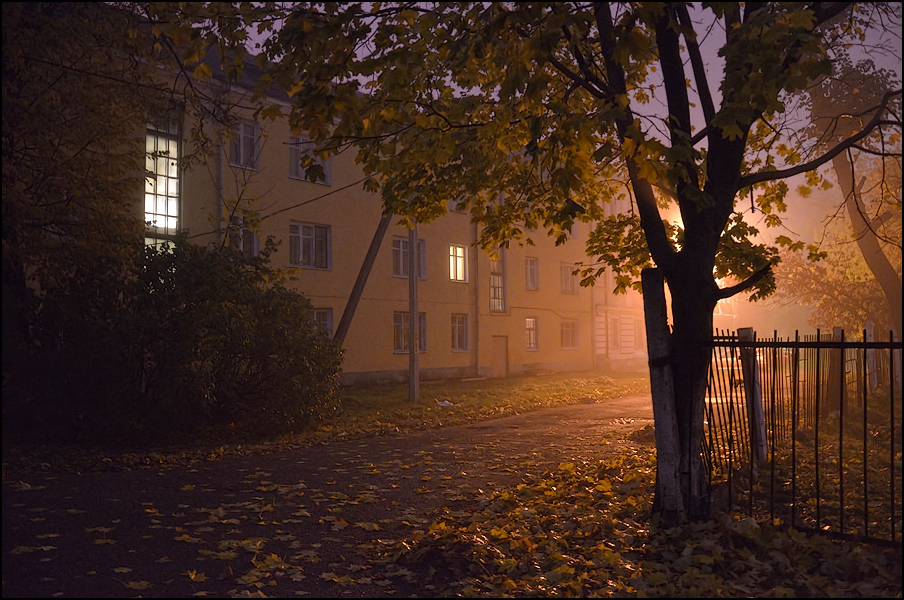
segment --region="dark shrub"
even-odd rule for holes
[[[285,287],[283,278],[268,265],[274,246],[269,242],[261,257],[249,258],[231,248],[217,249],[194,245],[180,238],[170,245],[145,250],[143,262],[130,273],[119,277],[86,277],[68,293],[45,297],[34,316],[33,345],[23,357],[21,373],[7,386],[15,399],[8,401],[4,388],[4,430],[9,418],[19,433],[60,441],[126,441],[159,442],[191,434],[219,438],[225,433],[245,435],[273,434],[302,429],[338,409],[337,382],[341,367],[341,351],[313,323],[309,300]]]

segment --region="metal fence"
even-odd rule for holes
[[[751,330],[740,330],[741,337],[722,332],[715,337],[707,400],[705,451],[720,498],[731,508],[759,518],[771,518],[799,529],[810,529],[844,537],[900,543],[902,517],[901,342],[878,342],[846,339],[842,331],[800,339],[756,339]]]

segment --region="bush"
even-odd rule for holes
[[[245,435],[271,434],[303,429],[338,410],[338,378],[341,366],[341,350],[312,322],[310,301],[285,287],[283,278],[269,266],[269,256],[276,248],[270,241],[260,258],[247,258],[239,251],[196,246],[181,238],[158,249],[147,248],[140,264],[123,275],[86,277],[68,291],[43,298],[34,316],[32,344],[21,360],[21,376],[4,383],[4,427],[13,423],[16,431],[59,441],[165,441],[187,436],[222,435],[227,431]]]

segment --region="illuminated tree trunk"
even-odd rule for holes
[[[874,225],[868,221],[864,206],[861,200],[859,190],[855,186],[853,167],[849,157],[844,154],[840,154],[833,159],[833,164],[845,201],[847,211],[859,249],[867,265],[881,287],[887,301],[889,322],[893,324],[897,340],[902,333],[902,283],[901,278],[884,253],[877,237]]]

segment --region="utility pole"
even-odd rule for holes
[[[412,222],[409,232],[408,250],[409,304],[409,333],[408,337],[409,357],[409,401],[417,403],[420,399],[418,354],[419,356],[419,324],[417,290],[418,271],[417,240],[417,229],[416,222]]]

